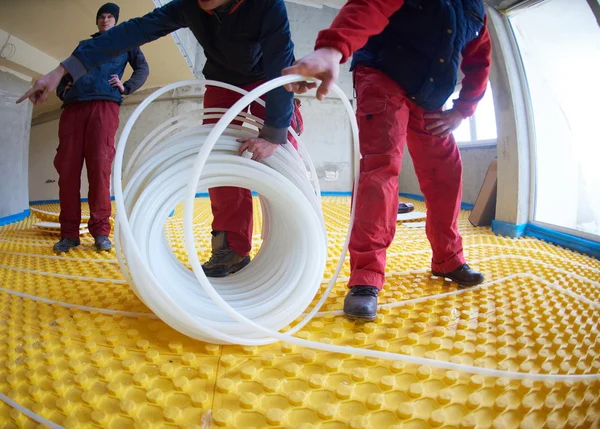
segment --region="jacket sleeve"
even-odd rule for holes
[[[184,0],[173,0],[173,1],[141,17],[126,21],[112,28],[101,35],[92,39],[81,42],[77,48],[69,58],[62,62],[63,65],[75,81],[92,69],[123,53],[164,36],[176,30],[187,26]]]
[[[491,41],[487,27],[487,15],[484,19],[484,24],[480,32],[479,36],[467,44],[462,52],[462,57],[461,69],[464,75],[461,88],[458,99],[454,100],[454,107],[461,113],[464,118],[468,118],[474,114],[478,103],[484,96],[487,86],[491,64],[491,52],[492,48]]]
[[[286,8],[283,0],[272,0],[269,4],[264,16],[260,37],[260,42],[263,56],[262,60],[267,80],[271,80],[281,76],[281,71],[294,63],[294,47],[291,36]],[[265,124],[259,136],[274,143],[287,143],[287,130],[290,125],[293,109],[293,93],[289,92],[281,87],[266,93],[266,117]]]
[[[342,8],[330,27],[319,32],[314,49],[329,47],[339,50],[343,56],[341,63],[345,63],[353,53],[365,45],[369,37],[379,34],[388,25],[390,16],[401,8],[404,4],[404,0],[349,0]]]
[[[144,55],[140,48],[136,47],[128,52],[128,61],[133,69],[132,77],[123,84],[125,90],[124,94],[131,94],[141,87],[145,82],[149,74],[149,67]]]

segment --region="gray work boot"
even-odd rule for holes
[[[350,288],[345,298],[343,310],[345,315],[350,319],[371,321],[375,320],[377,312],[377,300],[379,290],[373,286],[366,286],[358,285]]]
[[[99,251],[110,251],[112,247],[111,241],[110,240],[107,236],[101,235],[96,237],[95,238],[95,246],[98,252]]]
[[[212,245],[212,256],[202,267],[207,277],[225,277],[240,270],[250,263],[250,257],[238,255],[227,244],[227,231],[211,231],[212,237],[211,243]]]
[[[80,239],[78,238],[70,238],[62,237],[59,242],[55,243],[53,247],[53,251],[57,253],[62,253],[67,252],[72,248],[76,247],[80,245]]]

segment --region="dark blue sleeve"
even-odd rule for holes
[[[132,75],[128,81],[123,84],[125,90],[125,94],[131,94],[141,87],[145,82],[149,74],[149,67],[144,55],[140,48],[136,47],[128,52],[128,61],[133,69]]]
[[[283,69],[293,64],[294,60],[294,45],[292,41],[286,8],[283,0],[274,0],[269,2],[264,16],[260,39],[263,55],[262,60],[266,78],[270,80],[280,77]],[[279,129],[286,129],[282,136],[287,136],[287,129],[290,125],[293,109],[293,94],[281,87],[266,93],[266,126]]]
[[[90,70],[102,64],[123,53],[164,36],[178,29],[187,27],[185,8],[185,0],[173,0],[173,1],[141,17],[126,21],[112,28],[98,37],[82,42],[68,59],[62,62],[63,65],[71,75],[75,81]]]

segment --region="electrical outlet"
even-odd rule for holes
[[[325,180],[328,181],[334,181],[338,180],[339,176],[339,172],[337,171],[325,171]]]

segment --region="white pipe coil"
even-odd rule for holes
[[[267,82],[249,93],[219,82],[205,81],[209,85],[226,87],[245,95],[213,125],[179,129],[194,123],[186,116],[180,116],[182,126],[163,124],[143,141],[147,147],[138,149],[127,173],[130,179],[124,192],[116,185],[115,198],[117,205],[116,240],[117,254],[122,268],[135,293],[165,322],[188,336],[209,342],[260,345],[280,340],[297,345],[330,352],[393,360],[488,376],[549,381],[580,381],[600,378],[600,374],[539,374],[488,368],[380,351],[313,342],[292,336],[317,313],[335,284],[345,259],[349,238],[348,234],[335,272],[319,301],[308,313],[303,312],[317,294],[326,258],[326,236],[318,196],[318,186],[310,187],[303,164],[290,145],[283,146],[261,164],[238,155],[236,138],[253,135],[240,127],[229,125],[234,118],[260,126],[263,122],[239,113],[268,91],[289,83],[305,80],[303,76],[286,76]],[[193,223],[193,207],[197,189],[219,186],[251,187],[260,193],[263,216],[263,246],[251,264],[234,275],[209,282],[203,271],[196,250]],[[171,252],[163,232],[163,225],[173,207],[184,200],[184,238],[192,273]],[[122,134],[114,166],[115,183],[120,186],[123,153],[128,136],[137,118],[152,101],[166,92],[181,86],[203,84],[199,81],[185,81],[164,87],[147,98],[132,114]],[[350,117],[354,146],[354,170],[358,172],[358,129],[351,104],[338,86],[332,88],[340,98]],[[355,197],[352,204],[349,228],[353,225],[356,201]],[[300,317],[300,321],[285,332],[279,331]],[[354,174],[354,189],[358,183],[358,174]]]
[[[212,81],[187,81],[170,85],[155,92],[134,111],[123,131],[117,150],[114,167],[115,199],[117,206],[117,220],[115,230],[115,245],[120,265],[133,290],[147,306],[165,322],[188,336],[209,342],[259,345],[277,341],[249,324],[233,318],[210,298],[202,282],[208,283],[197,257],[193,234],[193,221],[189,221],[193,254],[190,263],[198,262],[195,275],[174,256],[162,230],[170,211],[184,199],[185,184],[192,191],[192,201],[185,208],[192,207],[198,189],[222,186],[250,187],[259,192],[263,219],[262,247],[249,266],[225,279],[212,279],[212,284],[224,299],[243,315],[261,325],[277,331],[294,322],[307,308],[319,290],[327,255],[327,239],[320,207],[320,191],[316,174],[308,153],[301,149],[302,157],[288,144],[280,147],[274,155],[259,163],[238,155],[240,145],[235,139],[256,136],[256,131],[230,123],[233,118],[260,129],[264,121],[241,111],[257,97],[248,95],[231,109],[198,109],[169,119],[149,133],[132,154],[125,170],[126,187],[122,189],[122,166],[128,136],[137,118],[152,101],[166,92],[181,86],[202,84],[223,87],[244,94],[248,93],[234,86]],[[189,187],[194,155],[200,154],[207,153],[201,178]],[[298,332],[319,309],[315,308],[303,322],[296,324],[289,334]],[[220,119],[216,125],[198,125],[204,119]],[[312,186],[302,159],[306,161],[313,178]],[[224,131],[219,137],[215,132],[221,123]]]

